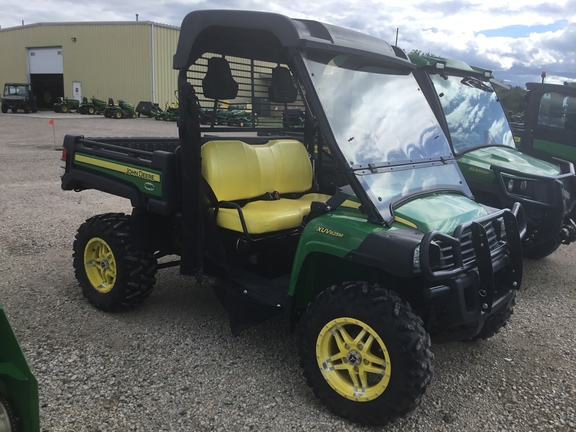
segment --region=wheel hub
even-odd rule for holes
[[[104,240],[98,237],[94,237],[87,242],[84,253],[84,260],[86,276],[94,289],[103,294],[110,292],[113,288],[117,277],[117,268],[116,259],[110,245]]]
[[[357,351],[356,350],[352,350],[350,351],[349,351],[346,357],[348,361],[348,363],[352,365],[353,366],[357,366],[362,363],[362,358],[361,354]]]

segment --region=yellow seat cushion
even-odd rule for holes
[[[247,203],[242,209],[242,213],[246,224],[248,233],[253,234],[260,234],[294,228],[299,226],[302,222],[303,217],[300,208],[287,200],[262,201],[255,201]],[[243,231],[237,209],[219,208],[217,216],[217,224],[224,228],[239,232]]]
[[[300,193],[310,190],[312,183],[312,167],[307,151],[301,142],[290,139],[274,140],[262,145],[251,145],[235,140],[216,140],[208,142],[202,146],[202,174],[212,189],[218,201],[237,201],[261,197],[267,193],[277,191],[281,194]],[[298,227],[309,212],[311,201],[326,201],[330,195],[310,193],[297,199],[261,200],[248,202],[242,209],[248,232],[252,234],[260,234],[294,228]],[[218,226],[235,231],[243,232],[237,208],[220,208],[216,219]]]
[[[285,199],[266,201],[262,200],[249,202],[242,208],[242,212],[247,228],[248,233],[253,234],[258,234],[295,228],[301,225],[303,219],[310,211],[310,205],[312,201],[326,201],[331,197],[328,195],[312,193],[297,199]],[[217,224],[224,228],[239,232],[243,232],[237,209],[227,208],[219,208],[217,218]]]

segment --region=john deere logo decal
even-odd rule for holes
[[[486,175],[490,174],[490,171],[489,171],[479,168],[471,166],[469,167],[469,171],[475,172]]]
[[[147,171],[137,168],[128,166],[91,156],[80,154],[75,154],[75,162],[85,164],[90,166],[102,168],[113,171],[144,180],[148,182],[153,182],[160,183],[161,179],[159,173],[155,172]],[[154,189],[147,189],[150,190]]]
[[[153,191],[155,188],[155,187],[152,183],[148,182],[147,181],[144,185],[145,189],[149,191]]]
[[[316,232],[333,236],[338,237],[343,237],[344,234],[342,233],[331,230],[331,229],[320,226],[316,229]]]

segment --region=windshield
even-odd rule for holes
[[[389,219],[394,202],[418,192],[437,190],[458,189],[469,195],[468,187],[463,183],[461,173],[453,159],[449,144],[413,75],[407,70],[402,71],[385,65],[375,65],[373,61],[358,57],[309,51],[305,55],[305,61],[319,98],[338,146],[364,188],[386,221]]]
[[[4,96],[26,96],[27,92],[27,87],[22,85],[6,85],[4,89]]]
[[[503,145],[514,147],[513,137],[503,109],[494,90],[491,85],[473,77],[448,76],[445,78],[435,73],[431,78],[445,114],[455,153],[457,154],[478,146]]]

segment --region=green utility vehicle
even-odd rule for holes
[[[415,67],[400,50],[379,39],[339,27],[262,12],[204,10],[190,13],[183,21],[173,66],[178,72],[180,111],[179,138],[87,138],[76,135],[65,136],[62,158],[62,189],[79,191],[93,189],[129,198],[133,212],[95,215],[79,227],[74,244],[74,270],[85,298],[102,311],[117,311],[133,307],[150,296],[159,269],[177,265],[182,275],[212,276],[215,293],[229,315],[233,334],[274,316],[282,317],[287,334],[298,328],[300,362],[314,393],[339,415],[365,424],[385,424],[417,408],[433,376],[430,335],[440,342],[488,338],[500,330],[509,320],[522,279],[521,236],[521,208],[495,210],[475,203],[443,133],[413,75]],[[200,125],[202,108],[225,100],[278,107],[305,106],[305,130],[299,135],[282,127],[281,116],[277,128],[253,124],[249,127]],[[175,255],[180,258],[173,262],[157,259]],[[283,111],[266,108],[270,116]]]
[[[524,152],[548,160],[555,158],[560,158],[576,164],[576,83],[560,85],[556,84],[527,83],[527,106],[524,118],[524,130],[520,137],[519,147]]]
[[[37,98],[33,93],[31,83],[6,83],[4,87],[3,95],[1,99],[1,105],[0,105],[2,113],[7,113],[8,109],[10,109],[12,113],[16,113],[20,109],[26,113],[37,112]]]
[[[426,56],[411,56],[411,60],[419,67],[417,76],[428,99],[450,141],[452,150],[468,184],[478,202],[498,208],[512,208],[515,203],[521,203],[525,212],[527,224],[527,234],[523,240],[523,253],[526,258],[539,259],[552,253],[562,244],[569,244],[576,239],[576,226],[573,220],[576,202],[576,181],[573,164],[559,159],[549,162],[535,158],[516,150],[512,133],[504,111],[495,92],[491,71],[469,66],[462,61]]]
[[[66,97],[62,98],[59,97],[57,102],[53,106],[53,111],[57,113],[67,113],[73,111],[79,111],[80,102],[76,99],[70,99]]]
[[[107,106],[106,102],[102,100],[92,97],[89,102],[85,96],[83,100],[78,109],[78,112],[82,114],[94,115],[95,114],[101,114]]]
[[[0,303],[0,432],[36,432],[40,431],[39,421],[38,384],[28,365],[4,311]]]

